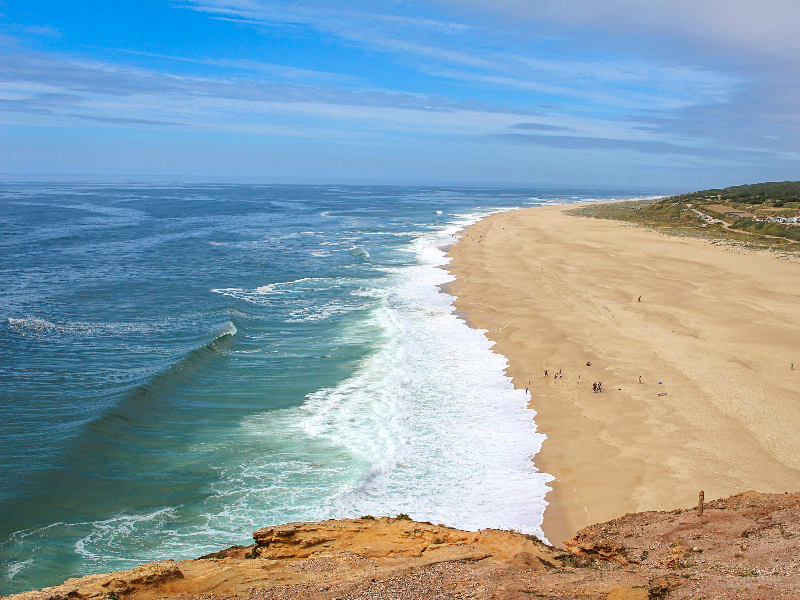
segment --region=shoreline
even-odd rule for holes
[[[507,373],[519,390],[529,385],[537,430],[548,437],[534,461],[538,470],[554,476],[542,527],[549,540],[557,545],[585,526],[644,510],[669,510],[696,502],[700,489],[709,497],[724,497],[746,488],[777,494],[800,487],[800,451],[794,443],[793,423],[800,422],[800,352],[793,356],[800,331],[800,269],[797,264],[764,254],[735,252],[701,240],[674,238],[625,224],[563,214],[575,204],[529,208],[493,214],[464,229],[460,241],[449,248],[450,271],[456,278],[448,287],[471,326],[486,330],[496,352],[508,359]],[[592,394],[592,382],[603,381],[603,393]],[[562,379],[552,379],[553,372],[562,370]],[[796,357],[799,370],[789,369]]]

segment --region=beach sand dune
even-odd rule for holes
[[[455,280],[449,287],[471,326],[487,330],[497,352],[508,358],[508,372],[519,389],[529,386],[537,427],[548,438],[535,460],[537,468],[554,476],[543,528],[551,543],[559,544],[583,527],[643,510],[668,510],[696,502],[700,489],[708,499],[727,496],[748,489],[777,493],[800,488],[800,263],[763,252],[738,251],[698,239],[670,237],[644,228],[565,214],[566,207],[538,207],[493,215],[471,226],[450,252]],[[592,393],[593,382],[603,381],[603,393]]]

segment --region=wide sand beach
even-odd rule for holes
[[[606,521],[630,512],[692,506],[702,489],[707,500],[750,490],[782,493],[800,488],[800,262],[764,252],[743,251],[697,239],[672,237],[649,229],[565,214],[572,207],[550,206],[495,214],[469,227],[450,251],[452,273],[458,278],[449,286],[470,325],[486,330],[497,351],[508,359],[508,372],[517,388],[529,388],[537,426],[548,437],[534,461],[540,470],[553,475],[543,529],[551,543],[559,544],[585,525]],[[592,393],[593,382],[603,381],[603,393]]]

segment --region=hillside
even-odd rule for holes
[[[795,252],[799,249],[796,244],[800,241],[800,182],[769,182],[764,183],[698,191],[665,198],[658,200],[632,201],[580,207],[571,212],[579,215],[623,221],[660,229],[668,233],[729,241],[755,247],[786,250]]]
[[[800,182],[793,181],[785,182],[770,182],[729,187],[720,189],[713,189],[683,194],[669,199],[679,199],[686,202],[695,202],[700,203],[720,201],[724,204],[752,207],[756,206],[782,208],[783,207],[800,210]]]

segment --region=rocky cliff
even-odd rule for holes
[[[349,600],[373,598],[390,599],[478,598],[483,599],[575,598],[621,600],[664,598],[800,598],[800,494],[770,495],[749,492],[707,504],[701,517],[696,509],[630,514],[616,520],[586,528],[565,543],[566,551],[549,546],[530,536],[501,530],[461,531],[446,526],[388,517],[281,525],[255,531],[253,545],[233,547],[198,559],[146,564],[129,571],[71,579],[62,585],[8,597],[14,600],[148,600],[158,598],[251,598],[255,600],[309,598]]]

